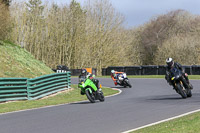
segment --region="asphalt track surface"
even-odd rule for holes
[[[93,104],[88,101],[44,108],[11,113],[5,114],[0,114],[0,133],[118,133],[152,123],[172,117],[195,110],[200,109],[200,81],[196,80],[190,80],[194,87],[192,98],[183,99],[168,85],[164,79],[130,79],[130,83],[132,84],[132,88],[115,87],[111,79],[99,78],[99,79],[103,86],[114,87],[122,90],[122,93],[116,96],[111,97],[107,97],[104,102],[98,102]],[[77,83],[77,79],[72,78],[72,83]]]

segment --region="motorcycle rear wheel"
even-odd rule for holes
[[[192,93],[191,89],[188,89],[187,92],[187,97],[192,97]]]
[[[128,85],[130,89],[132,86],[129,81],[129,80],[126,79],[125,81],[127,85],[127,87]]]
[[[99,100],[100,102],[104,102],[105,100],[105,98],[102,91],[99,95]]]

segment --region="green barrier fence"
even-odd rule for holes
[[[0,78],[0,102],[4,101],[17,100],[27,100],[27,78]]]
[[[67,73],[56,73],[35,78],[30,79],[26,78],[0,78],[0,102],[10,101],[17,100],[33,100],[38,99],[57,92],[69,89],[71,84],[71,73],[69,72],[65,72]]]

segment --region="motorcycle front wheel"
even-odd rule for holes
[[[185,98],[183,99],[187,98],[187,94],[186,93],[184,89],[183,91],[183,86],[180,85],[180,83],[175,84],[177,85],[177,87],[179,94],[183,97],[181,98]]]
[[[87,97],[91,103],[95,103],[95,97],[93,93],[89,93],[91,92],[88,90],[85,91]]]

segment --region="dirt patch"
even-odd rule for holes
[[[39,99],[37,100],[47,99],[47,98],[55,96],[61,93],[67,93],[75,89],[73,88],[67,89],[66,87],[66,90],[60,91],[49,95]]]

